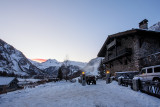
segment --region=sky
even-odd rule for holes
[[[69,60],[87,62],[93,58],[96,58],[98,53],[106,39],[108,35],[114,34],[120,32],[134,28],[138,28],[138,23],[144,19],[149,19],[149,26],[150,26],[160,21],[160,16],[159,12],[160,8],[160,0],[0,0],[0,39],[1,39],[15,47],[17,49],[24,53],[25,56],[30,59],[56,59],[59,61],[64,61],[67,55]]]

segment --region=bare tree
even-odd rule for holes
[[[64,72],[66,81],[68,80],[68,75],[70,72],[70,68],[69,70],[70,65],[69,60],[69,56],[67,54],[66,57],[63,63],[64,67],[63,72]]]
[[[68,67],[70,65],[69,60],[69,56],[67,54],[66,56],[63,63],[65,66],[66,67]]]

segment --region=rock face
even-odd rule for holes
[[[0,72],[2,73],[6,72],[5,73],[9,74],[13,73],[20,76],[30,76],[42,74],[42,71],[32,64],[23,54],[23,53],[16,49],[12,46],[8,44],[2,40],[0,38]]]

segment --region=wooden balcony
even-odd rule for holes
[[[104,64],[106,64],[112,61],[116,60],[125,56],[131,55],[132,53],[132,49],[130,48],[126,48],[124,49],[123,49],[119,51],[117,51],[117,55],[109,56],[106,57],[103,61]]]

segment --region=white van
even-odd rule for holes
[[[160,82],[160,65],[155,65],[157,66],[151,66],[142,68],[142,69],[139,75],[135,77],[140,77],[140,79],[145,80],[151,80],[156,82]]]

